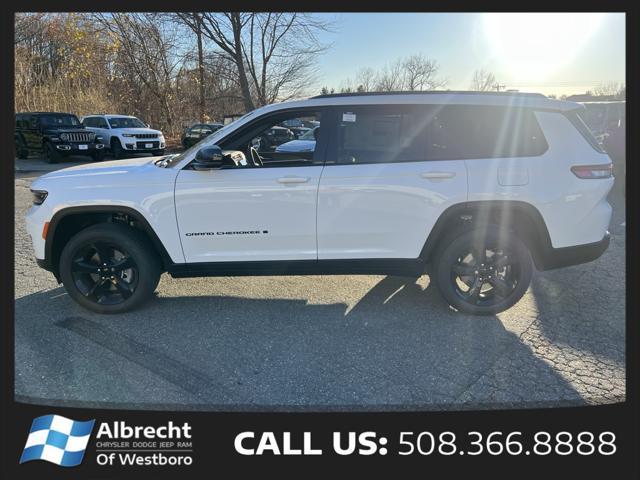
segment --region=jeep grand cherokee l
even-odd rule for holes
[[[164,155],[165,141],[162,131],[151,129],[143,122],[136,117],[123,115],[86,115],[82,121],[86,128],[101,136],[103,142],[110,150],[114,158],[118,159],[131,157],[133,153],[150,153],[155,156]]]
[[[458,310],[475,314],[493,314],[513,306],[527,290],[535,268],[543,270],[592,261],[608,247],[611,210],[606,197],[612,185],[611,162],[577,114],[580,104],[549,99],[539,94],[432,92],[422,93],[328,95],[262,107],[229,124],[180,155],[72,167],[45,175],[33,182],[34,204],[26,218],[39,264],[52,272],[72,297],[84,307],[100,313],[124,312],[150,298],[163,271],[177,277],[259,275],[356,274],[419,276],[427,272],[447,303]],[[301,117],[319,122],[317,142],[311,151],[279,152],[255,142],[278,125]]]

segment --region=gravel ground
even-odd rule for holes
[[[615,196],[611,246],[600,259],[592,263],[548,272],[538,272],[524,298],[513,308],[494,317],[473,317],[452,312],[429,284],[427,275],[416,280],[398,277],[361,276],[256,277],[177,279],[164,275],[157,290],[157,298],[138,311],[116,316],[98,316],[82,309],[72,301],[50,274],[36,267],[23,217],[30,204],[29,184],[35,173],[16,174],[15,282],[16,398],[21,401],[53,405],[172,409],[231,410],[243,409],[276,410],[314,409],[349,410],[507,408],[615,403],[625,399],[625,271],[624,198]]]

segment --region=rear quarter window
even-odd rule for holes
[[[433,160],[525,157],[542,155],[549,147],[532,109],[525,108],[482,106],[459,106],[446,106],[436,110],[427,132],[428,158]]]
[[[604,149],[598,142],[590,129],[584,121],[581,115],[582,112],[579,110],[574,110],[565,113],[565,116],[569,119],[572,124],[580,133],[585,140],[590,144],[592,148],[600,153],[605,153]]]

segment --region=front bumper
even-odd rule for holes
[[[104,145],[100,143],[56,143],[55,146],[58,151],[63,154],[91,154],[104,149]]]
[[[146,152],[161,150],[165,148],[165,144],[164,140],[154,139],[143,139],[127,138],[120,142],[122,143],[124,149],[129,151]]]
[[[586,263],[595,260],[601,256],[608,247],[610,243],[610,234],[607,230],[602,240],[593,243],[561,248],[552,248],[540,255],[536,262],[536,267],[541,271],[554,269]]]

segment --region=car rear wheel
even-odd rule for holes
[[[81,231],[70,240],[62,251],[59,267],[61,279],[69,295],[82,306],[97,313],[105,314],[126,312],[139,306],[151,297],[159,281],[161,271],[159,261],[147,239],[138,231],[124,225],[110,224],[99,224]]]
[[[531,256],[526,246],[514,233],[496,226],[483,229],[466,230],[442,242],[443,246],[436,254],[434,262],[434,275],[436,285],[447,302],[459,311],[473,314],[484,315],[499,313],[511,307],[521,299],[529,286],[533,273],[533,266]]]
[[[16,138],[15,143],[15,149],[16,155],[18,159],[27,159],[28,157],[28,150],[22,139],[23,138]]]

